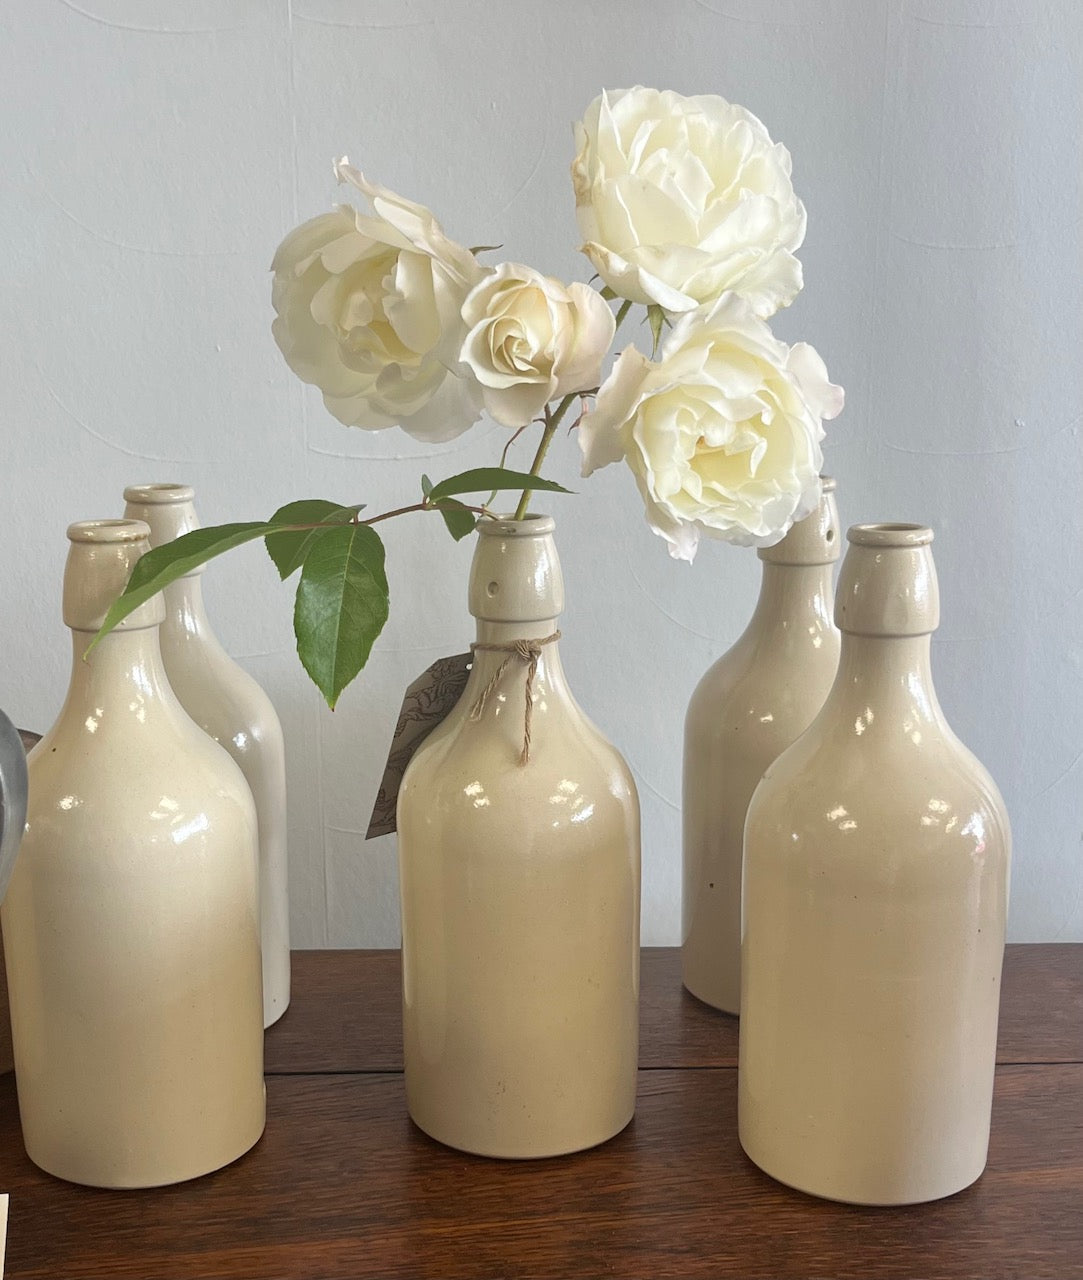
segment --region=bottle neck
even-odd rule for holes
[[[213,636],[205,610],[202,593],[202,574],[194,573],[177,580],[163,590],[166,612],[165,628],[170,639],[189,638],[207,639]]]
[[[832,564],[808,565],[791,565],[775,564],[764,561],[760,593],[748,630],[769,643],[774,640],[786,642],[792,638],[814,637],[833,631],[832,610]]]
[[[931,669],[931,634],[896,637],[843,634],[838,671],[827,706],[854,728],[855,732],[871,741],[879,736],[904,736],[919,746],[921,730],[946,729],[946,723],[935,693]]]
[[[514,623],[477,620],[477,644],[507,646],[517,641],[541,640],[556,633],[559,627],[559,617],[550,619]],[[547,690],[554,693],[567,693],[567,685],[560,658],[558,641],[554,640],[540,646],[534,683],[535,699],[541,691]],[[471,676],[465,701],[489,682],[506,659],[511,655],[515,666],[524,668],[527,664],[516,658],[513,650],[501,648],[495,649],[475,648]]]

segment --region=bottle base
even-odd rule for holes
[[[739,1001],[729,1001],[695,981],[686,977],[681,980],[685,991],[698,1001],[716,1011],[736,1018],[739,1017]]]
[[[32,1150],[33,1143],[23,1143],[28,1157],[42,1171],[59,1180],[77,1185],[109,1190],[144,1190],[184,1183],[212,1174],[239,1161],[258,1145],[266,1130],[266,1089],[264,1085],[264,1104],[258,1126],[225,1152],[221,1151],[190,1163],[170,1165],[168,1159],[158,1163],[150,1162],[141,1170],[96,1170],[90,1166],[58,1159],[50,1159],[48,1154]]]
[[[522,1161],[549,1159],[572,1154],[597,1147],[613,1139],[626,1129],[634,1117],[634,1107],[615,1125],[607,1125],[597,1132],[554,1144],[547,1144],[542,1138],[535,1142],[507,1143],[480,1138],[474,1139],[463,1133],[454,1134],[452,1130],[437,1123],[425,1122],[408,1109],[411,1121],[422,1133],[446,1147],[472,1155],[495,1160]]]
[[[901,1185],[880,1190],[849,1188],[841,1184],[806,1177],[794,1171],[772,1166],[772,1161],[758,1158],[741,1137],[741,1146],[748,1159],[773,1180],[803,1194],[819,1199],[856,1206],[889,1208],[935,1202],[960,1193],[978,1181],[984,1172],[985,1162],[974,1174],[921,1188]]]
[[[288,1010],[290,1003],[290,996],[288,992],[283,1000],[265,1002],[264,1010],[264,1027],[265,1031],[278,1022]]]

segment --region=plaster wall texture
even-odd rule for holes
[[[845,414],[828,428],[827,468],[838,477],[843,524],[888,518],[932,523],[944,608],[934,656],[939,692],[952,724],[998,779],[1013,817],[1016,845],[1009,935],[1016,940],[1083,940],[1083,361],[1083,51],[1083,7],[1070,0],[513,0],[497,5],[468,0],[11,0],[0,12],[0,240],[7,248],[0,331],[5,527],[0,572],[4,648],[0,703],[21,724],[43,730],[54,719],[66,687],[69,650],[58,607],[67,522],[120,513],[125,484],[170,480],[194,484],[203,523],[260,518],[294,497],[320,496],[382,509],[414,499],[421,469],[436,477],[495,460],[506,433],[488,420],[452,443],[428,449],[399,432],[366,433],[341,427],[288,371],[271,341],[268,262],[285,231],[336,201],[330,161],[345,152],[371,177],[432,207],[450,234],[567,279],[583,279],[568,172],[572,123],[600,88],[640,83],[722,95],[750,107],[794,154],[796,188],[809,209],[804,294],[774,322],[782,338],[812,341],[848,394]],[[223,643],[264,685],[281,713],[289,754],[292,929],[295,946],[397,945],[395,837],[362,841],[404,685],[439,655],[463,650],[473,633],[465,602],[470,542],[454,546],[435,517],[386,526],[393,613],[366,671],[330,714],[293,655],[291,597],[258,544],[219,561],[205,576],[207,604]],[[739,635],[754,605],[759,566],[753,553],[706,542],[692,568],[671,562],[646,525],[631,476],[615,467],[579,483],[576,442],[562,435],[549,472],[581,492],[552,500],[567,583],[564,660],[579,699],[631,762],[644,806],[644,943],[679,942],[681,745],[684,708],[700,673]]]

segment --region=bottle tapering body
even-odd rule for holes
[[[211,628],[202,600],[202,567],[168,586],[162,594],[167,609],[160,633],[163,662],[174,693],[195,722],[228,751],[245,776],[256,806],[259,834],[261,938],[265,1026],[270,1026],[284,1014],[290,1000],[290,962],[285,754],[282,729],[274,706],[257,681],[228,655]],[[125,489],[125,516],[145,521],[151,529],[151,545],[157,547],[199,527],[192,488],[176,484],[148,484]]]
[[[1002,800],[987,772],[951,731],[935,697],[930,668],[930,635],[939,620],[930,531],[917,526],[856,526],[839,581],[835,616],[844,635],[838,673],[823,710],[806,733],[769,768],[749,807],[745,839],[739,1114],[740,1141],[751,1158],[778,1180],[826,1198],[869,1204],[915,1203],[949,1195],[972,1183],[984,1168],[988,1145],[1011,835]]]
[[[764,578],[756,611],[741,638],[705,673],[690,701],[685,721],[682,824],[682,981],[691,993],[722,1011],[737,1014],[740,1001],[741,895],[744,826],[748,803],[766,768],[811,724],[831,686],[838,662],[839,636],[832,620],[832,574],[840,543],[834,479],[825,477],[821,506],[773,547],[760,550]]]

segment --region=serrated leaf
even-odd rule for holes
[[[297,590],[294,621],[298,655],[307,672],[333,709],[341,692],[365,665],[374,643],[389,615],[389,593],[384,567],[384,547],[378,535],[369,525],[347,524],[321,531],[305,560]]]
[[[653,340],[652,355],[652,360],[657,353],[663,327],[666,321],[666,316],[663,308],[655,303],[647,306],[647,316]]]
[[[467,493],[509,490],[539,490],[566,493],[571,492],[556,482],[531,474],[498,467],[472,469],[448,478],[435,485],[428,496],[431,502],[436,503],[442,498]]]
[[[284,581],[301,567],[315,540],[325,530],[319,529],[287,529],[265,535],[265,546],[281,577]],[[301,525],[324,524],[332,525],[349,522],[364,505],[344,506],[325,500],[313,499],[295,501],[280,508],[271,518],[271,524]]]
[[[473,512],[463,504],[451,498],[440,501],[436,508],[440,513],[452,537],[457,541],[469,535],[475,528],[477,521]]]
[[[121,621],[164,588],[218,555],[272,532],[276,526],[269,522],[246,522],[207,527],[195,530],[144,554],[136,564],[124,591],[109,609],[101,627],[88,647],[87,653]]]

